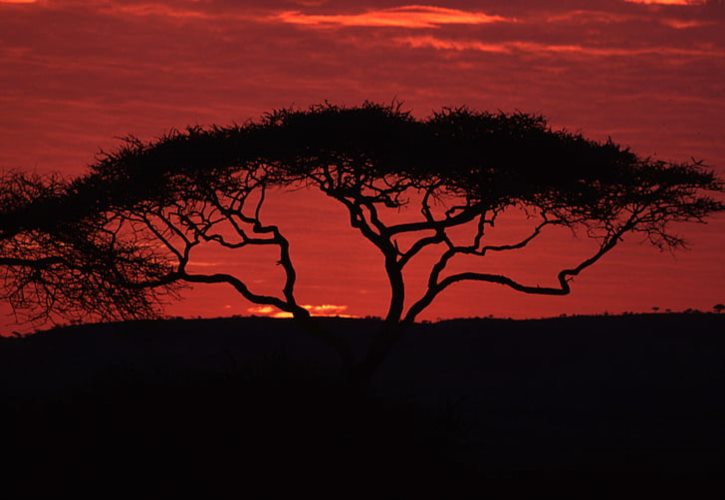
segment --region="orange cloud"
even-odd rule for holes
[[[630,14],[625,14],[613,12],[585,10],[573,10],[549,15],[545,19],[546,22],[574,22],[578,23],[587,22],[608,24],[613,23],[620,23],[637,19],[637,16]]]
[[[664,19],[660,21],[664,25],[676,29],[687,29],[701,27],[711,25],[714,23],[711,21],[688,20],[678,19]]]
[[[100,9],[105,13],[138,16],[155,16],[179,19],[214,19],[214,16],[198,10],[182,9],[169,5],[155,3],[124,4],[118,4],[114,3]]]
[[[0,3],[13,4],[28,4],[37,3],[38,0],[0,0]]]
[[[414,37],[400,37],[395,39],[398,43],[409,46],[413,48],[431,48],[441,50],[454,50],[458,51],[473,50],[484,52],[499,53],[510,53],[512,50],[511,43],[486,43],[468,40],[453,40],[443,39],[431,36],[416,36]]]
[[[443,39],[431,36],[417,36],[415,37],[401,37],[394,39],[397,43],[414,48],[431,48],[439,50],[447,50],[464,51],[469,50],[493,53],[512,53],[517,52],[567,54],[605,57],[612,56],[632,56],[666,54],[674,56],[713,57],[720,57],[725,56],[725,51],[714,49],[691,49],[672,47],[621,48],[615,47],[591,47],[574,44],[545,44],[533,42],[517,41],[494,43],[486,43],[473,40],[455,40]]]
[[[322,304],[320,305],[302,305],[302,307],[310,312],[312,316],[325,317],[344,317],[349,318],[355,316],[343,313],[349,308],[345,305]],[[248,312],[255,314],[276,318],[291,318],[293,314],[286,312],[280,311],[271,306],[256,306],[247,309]]]
[[[286,11],[277,15],[276,19],[286,23],[313,26],[332,27],[336,26],[349,27],[392,27],[415,28],[435,28],[440,25],[451,24],[483,24],[510,21],[512,20],[500,16],[490,15],[480,12],[429,6],[411,5],[385,9],[367,11],[359,14],[339,14],[309,15],[296,11]]]
[[[253,314],[270,315],[274,314],[277,310],[277,309],[271,306],[256,306],[254,307],[248,308],[247,311]]]

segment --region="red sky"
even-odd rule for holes
[[[112,149],[122,135],[154,138],[173,128],[196,124],[243,122],[273,108],[308,105],[326,100],[352,106],[366,99],[382,102],[400,100],[419,117],[443,106],[465,105],[480,109],[543,113],[555,127],[566,127],[596,139],[612,138],[641,154],[672,160],[700,159],[725,175],[725,5],[723,1],[565,0],[454,1],[420,5],[391,1],[270,1],[192,0],[160,1],[0,0],[0,168],[80,174],[99,149]],[[446,292],[421,319],[482,315],[529,317],[579,313],[647,311],[652,307],[708,309],[725,299],[725,217],[719,216],[709,224],[684,227],[681,231],[691,243],[691,251],[669,255],[631,240],[574,281],[574,294],[566,297],[526,297],[491,285],[463,285]],[[366,241],[347,227],[345,213],[330,201],[312,193],[276,194],[267,215],[289,233],[300,274],[299,293],[302,304],[332,305],[351,315],[382,315],[387,301],[381,259]],[[521,257],[473,263],[479,269],[497,269],[538,284],[553,284],[555,266],[571,264],[587,252],[586,240],[573,240],[568,234],[552,233]],[[224,289],[207,287],[188,292],[189,299],[168,309],[170,314],[209,315],[247,314],[251,306]],[[278,281],[256,260],[206,252],[197,260],[201,265],[226,267],[239,272],[251,267],[249,280],[262,289],[276,289]]]

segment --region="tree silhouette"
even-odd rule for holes
[[[0,176],[0,298],[11,306],[18,322],[42,323],[60,318],[72,321],[81,321],[91,312],[98,317],[132,319],[148,317],[158,309],[163,296],[175,296],[178,285],[171,284],[146,289],[143,293],[120,284],[165,273],[167,264],[151,257],[134,243],[118,240],[110,228],[107,214],[77,209],[86,201],[72,193],[69,184],[56,176],[44,177],[11,172]]]
[[[350,214],[350,224],[382,252],[390,288],[390,302],[383,330],[377,337],[362,365],[362,372],[373,373],[405,328],[446,289],[459,282],[474,281],[498,284],[527,294],[568,295],[571,280],[611,251],[627,233],[639,233],[660,249],[681,247],[685,242],[669,229],[673,222],[703,221],[706,216],[725,207],[702,191],[723,191],[721,182],[697,162],[678,164],[641,158],[610,140],[602,144],[566,131],[552,131],[542,116],[478,112],[466,108],[446,109],[421,122],[396,106],[385,107],[370,105],[349,109],[324,104],[306,111],[284,110],[269,115],[264,126],[276,144],[286,145],[271,152],[268,157],[284,179],[302,179],[343,204]],[[545,287],[521,283],[506,275],[468,271],[445,275],[446,268],[458,256],[480,256],[523,249],[550,225],[579,229],[599,242],[596,253],[556,274],[556,286]],[[506,245],[485,244],[485,233],[506,210],[513,208],[524,209],[532,222],[530,235]],[[426,291],[406,307],[405,268],[422,250],[436,246],[442,249],[428,276]],[[389,217],[415,199],[421,213],[418,221],[400,223]],[[474,225],[469,242],[461,243],[449,234],[457,228]],[[404,249],[401,240],[414,240]]]
[[[249,301],[286,311],[339,352],[346,367],[363,379],[369,378],[409,324],[450,286],[467,281],[497,284],[526,294],[569,295],[572,280],[611,251],[628,234],[639,234],[660,249],[681,247],[685,242],[670,230],[672,222],[699,222],[725,207],[706,192],[723,192],[722,182],[696,162],[672,163],[640,157],[611,141],[595,142],[577,133],[552,130],[540,115],[475,112],[466,108],[445,109],[422,121],[395,105],[365,104],[349,108],[326,104],[303,110],[279,110],[242,126],[192,128],[146,143],[130,137],[119,150],[102,156],[86,175],[66,184],[40,183],[50,195],[14,203],[17,187],[7,188],[0,221],[21,221],[22,231],[2,229],[6,267],[19,241],[27,241],[28,234],[42,234],[42,244],[20,249],[34,260],[26,267],[10,265],[11,274],[33,272],[44,258],[81,246],[86,250],[76,259],[85,273],[101,276],[100,284],[150,306],[183,283],[226,283]],[[350,224],[381,253],[391,294],[383,326],[363,360],[355,361],[343,340],[320,329],[295,299],[296,274],[289,242],[276,225],[265,224],[261,218],[266,189],[303,186],[320,191],[340,203],[349,214]],[[448,272],[450,264],[460,256],[477,257],[523,249],[550,227],[560,226],[580,231],[598,242],[595,253],[558,272],[551,287],[523,283],[503,274],[473,271]],[[278,295],[258,295],[237,275],[192,273],[188,267],[194,249],[203,242],[234,250],[255,245],[274,250],[284,274]],[[510,209],[523,210],[532,224],[529,235],[506,244],[487,244],[487,231]],[[404,271],[421,253],[438,250],[438,258],[429,269],[424,292],[419,297],[407,297]],[[22,282],[6,276],[5,289],[22,290],[35,281]],[[83,310],[94,307],[69,295],[67,308]],[[415,206],[407,215],[419,214],[417,220],[400,220],[399,211]],[[469,228],[471,236],[463,242],[458,232]],[[58,268],[59,276],[75,267]],[[34,214],[55,214],[48,219]]]

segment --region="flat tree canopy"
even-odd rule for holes
[[[670,229],[675,222],[703,222],[706,217],[725,208],[719,197],[724,183],[698,162],[674,163],[642,157],[612,141],[598,142],[569,131],[551,129],[543,117],[522,113],[487,113],[464,108],[444,109],[420,120],[397,105],[364,104],[355,108],[323,104],[302,110],[286,109],[271,112],[258,121],[233,126],[191,127],[146,143],[130,136],[118,150],[100,155],[87,174],[68,181],[30,179],[18,174],[0,190],[0,265],[4,265],[3,293],[13,306],[48,315],[96,308],[98,302],[80,300],[85,296],[107,298],[106,314],[137,310],[148,314],[159,299],[185,283],[226,283],[253,303],[273,306],[305,321],[310,315],[295,298],[296,271],[289,242],[277,226],[262,221],[266,189],[306,186],[339,201],[352,225],[382,253],[391,296],[381,342],[373,351],[386,352],[402,326],[411,322],[448,287],[463,280],[493,283],[526,293],[560,295],[571,293],[570,281],[613,249],[626,234],[638,233],[660,249],[681,247],[685,242]],[[519,282],[506,275],[471,271],[447,273],[447,265],[459,255],[477,256],[523,249],[550,225],[580,229],[598,242],[597,252],[558,273],[554,286],[542,287]],[[224,273],[198,274],[186,269],[199,244],[215,244],[230,249],[259,245],[275,251],[286,275],[277,295],[258,294],[238,277]],[[488,245],[485,233],[507,209],[524,209],[532,222],[530,235],[503,245]],[[439,258],[430,268],[425,291],[420,297],[407,297],[403,270],[423,250],[438,249]],[[85,288],[64,296],[63,275],[82,277]],[[450,231],[468,224],[474,227],[469,241],[463,244],[451,237]],[[402,222],[394,216],[397,209],[414,207],[418,220]],[[24,194],[20,185],[33,185],[35,190]]]

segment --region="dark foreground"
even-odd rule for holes
[[[20,339],[0,339],[0,413],[2,457],[0,496],[161,498],[181,496],[255,498],[262,496],[333,498],[725,498],[725,316],[691,314],[553,319],[537,321],[463,320],[416,326],[377,376],[370,396],[352,395],[342,381],[335,356],[284,321],[264,319],[182,320],[68,327]],[[361,349],[378,323],[365,320],[324,320],[327,327],[349,337]]]

